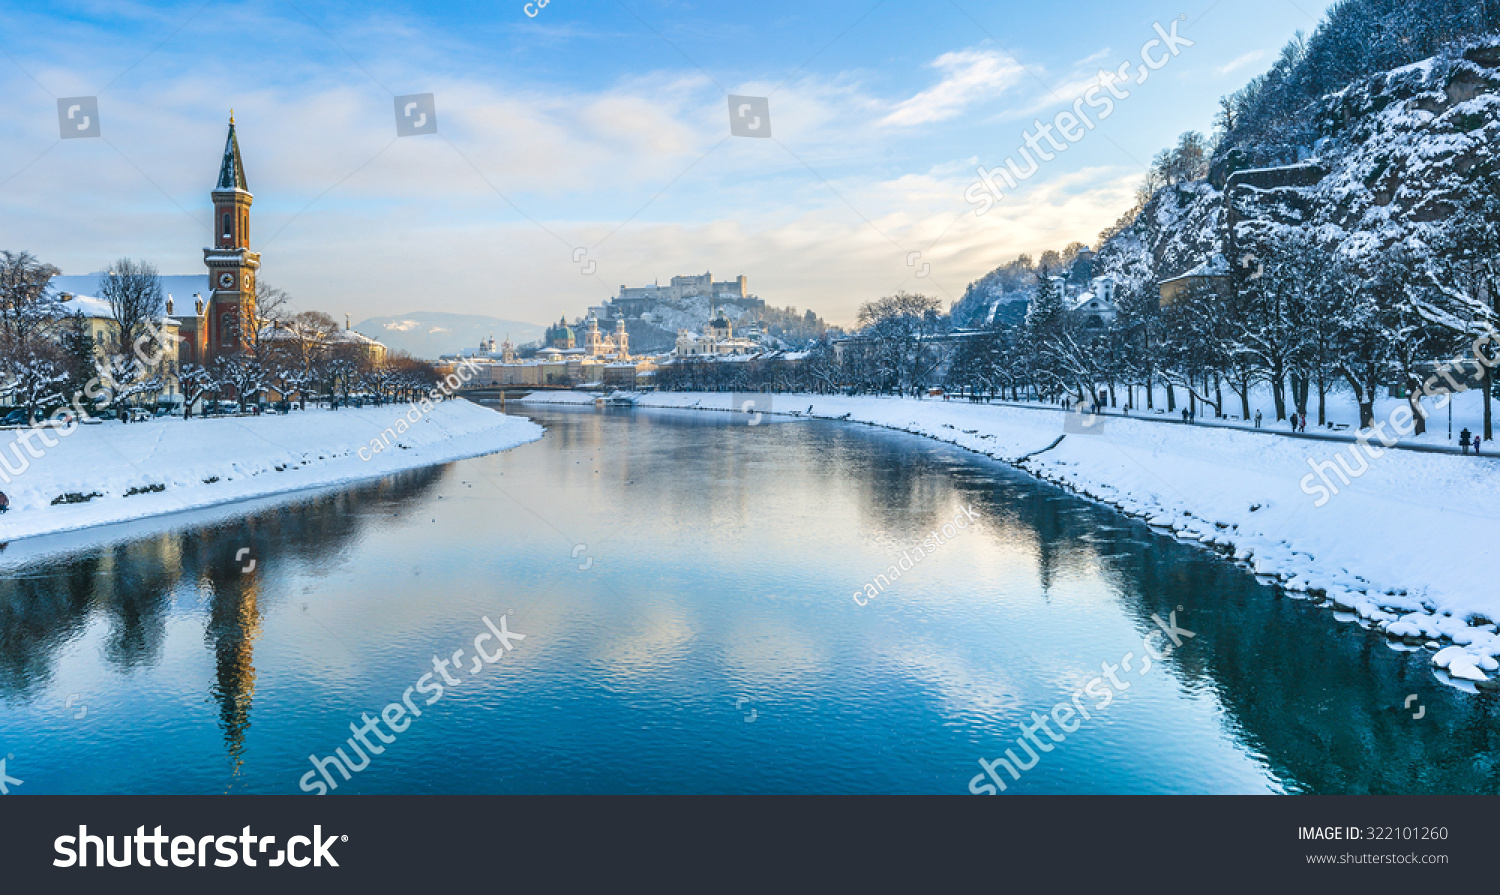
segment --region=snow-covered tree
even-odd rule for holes
[[[864,304],[860,309],[858,319],[864,334],[872,341],[875,361],[880,372],[883,387],[907,392],[927,383],[942,362],[935,342],[947,331],[946,319],[940,314],[940,302],[935,298],[902,291]]]
[[[1432,239],[1426,269],[1427,288],[1418,293],[1417,308],[1422,317],[1467,346],[1476,346],[1488,360],[1496,357],[1495,333],[1500,330],[1500,196],[1496,195],[1494,183],[1490,183],[1487,190],[1480,191],[1470,206],[1458,209]],[[1477,363],[1483,399],[1483,438],[1493,438],[1492,397],[1494,375],[1492,365]]]
[[[267,371],[258,358],[250,354],[237,355],[224,355],[213,360],[212,371],[214,378],[220,386],[229,390],[238,404],[240,412],[244,412],[251,403],[257,402],[267,386]]]
[[[62,304],[51,288],[51,280],[61,273],[56,267],[40,262],[27,251],[14,252],[0,250],[0,353],[23,353],[34,350],[33,343],[52,322],[64,315]]]
[[[192,409],[202,398],[217,394],[219,387],[218,381],[212,371],[200,365],[194,364],[185,364],[180,370],[178,378],[184,402],[184,419],[191,419]]]
[[[157,268],[150,263],[122,257],[109,267],[99,284],[100,298],[107,302],[118,331],[118,343],[113,349],[119,353],[132,353],[137,338],[149,334],[148,324],[160,319],[165,309],[165,297]]]

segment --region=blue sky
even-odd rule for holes
[[[207,203],[232,106],[255,204],[252,242],[263,254],[262,276],[292,293],[298,305],[361,318],[436,309],[536,321],[575,315],[630,285],[711,269],[716,277],[749,276],[752,290],[772,304],[812,308],[834,322],[851,322],[860,303],[903,288],[955,300],[971,280],[1015,255],[1093,238],[1126,208],[1146,162],[1185,129],[1209,130],[1217,99],[1263,71],[1297,29],[1311,31],[1324,7],[1310,3],[1148,2],[1083,3],[873,2],[713,4],[634,0],[551,0],[544,8],[522,3],[194,3],[0,4],[0,248],[26,249],[72,273],[90,272],[123,255],[146,258],[168,273],[198,273],[209,231]],[[1142,46],[1175,20],[1188,46],[1135,86],[1112,114],[981,217],[965,198],[978,166],[1002,165],[1037,118],[1050,120],[1096,82],[1099,70],[1139,61]],[[731,137],[726,94],[769,97],[772,140]],[[98,96],[101,138],[59,140],[58,97]],[[439,133],[397,138],[393,96],[433,92]]]

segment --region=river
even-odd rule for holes
[[[1495,700],[1439,685],[1425,656],[1403,653],[1348,618],[1282,594],[1221,559],[984,457],[913,435],[835,422],[678,411],[528,407],[519,411],[548,427],[545,439],[511,451],[371,482],[12,544],[0,553],[0,748],[13,793],[299,793],[315,758],[352,750],[350,726],[402,700],[439,658],[466,650],[442,696],[377,745],[336,793],[967,793],[987,761],[1017,749],[1020,730],[1131,655],[1107,706],[1088,696],[1089,719],[1047,747],[1018,779],[1002,771],[1010,793],[1499,792]],[[475,638],[500,624],[525,638],[492,665],[467,666]],[[1170,646],[1153,615],[1193,634],[1143,671],[1143,641]]]

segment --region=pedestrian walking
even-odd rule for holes
[[[0,514],[8,512],[9,504],[8,496],[4,492],[0,492]]]
[[[1479,456],[1481,451],[1480,450],[1482,442],[1480,437],[1477,433],[1473,436],[1472,443],[1475,455]]]
[[[1262,422],[1262,412],[1259,410],[1257,410],[1254,419],[1254,427],[1258,429],[1261,428]]]
[[[1459,439],[1462,452],[1465,456],[1469,453],[1470,441],[1470,432],[1466,427],[1460,431]]]

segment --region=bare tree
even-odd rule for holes
[[[885,381],[881,385],[903,391],[924,384],[927,377],[935,372],[942,360],[936,349],[936,343],[946,330],[946,320],[940,312],[941,304],[937,298],[903,291],[862,304],[857,321],[872,340]]]
[[[158,319],[164,313],[165,301],[158,270],[152,263],[123,258],[113,263],[101,279],[99,296],[109,304],[113,319],[119,329],[119,351],[132,351],[137,337],[148,332],[147,324]]]
[[[279,346],[273,344],[289,318],[290,293],[271,285],[265,280],[257,279],[255,287],[255,300],[247,324],[246,341],[255,355],[264,363],[269,361],[268,355]]]

